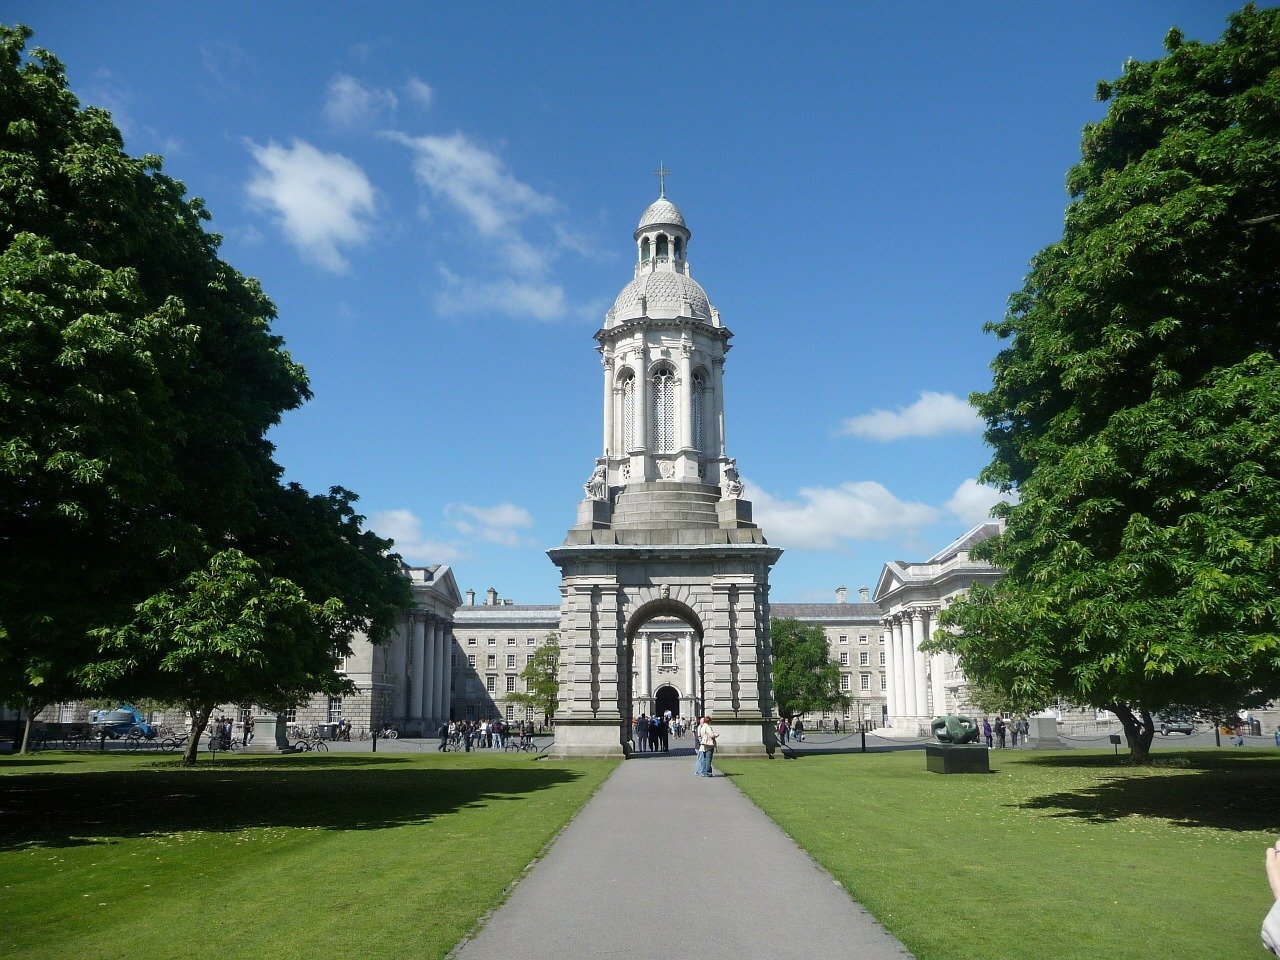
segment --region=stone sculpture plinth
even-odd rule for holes
[[[960,715],[949,715],[932,720],[931,729],[939,743],[925,745],[927,771],[946,774],[955,773],[990,773],[989,749],[978,741],[978,726],[972,718]]]

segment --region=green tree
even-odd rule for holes
[[[19,704],[29,717],[50,702],[84,696],[84,666],[96,656],[96,630],[129,621],[138,602],[175,586],[224,547],[240,547],[302,585],[314,602],[343,598],[350,629],[362,621],[376,639],[387,632],[391,609],[409,597],[386,543],[362,532],[345,490],[320,499],[282,485],[266,431],[310,396],[305,375],[270,329],[276,310],[255,281],[242,276],[217,256],[220,238],[203,229],[209,214],[181,183],[163,174],[158,156],[129,157],[107,112],[78,106],[59,60],[38,48],[25,55],[29,29],[0,27],[0,702]],[[309,549],[318,542],[324,548],[318,565]],[[284,530],[285,516],[305,524]]]
[[[770,635],[774,699],[779,716],[794,717],[811,711],[845,709],[850,699],[840,691],[840,666],[830,658],[828,642],[823,630],[815,625],[804,624],[795,619],[779,618],[771,620]]]
[[[1225,35],[1215,44],[1187,43],[1175,28],[1166,37],[1167,57],[1153,62],[1128,62],[1119,80],[1099,85],[1098,96],[1110,104],[1106,118],[1084,130],[1081,159],[1067,177],[1071,196],[1062,239],[1038,253],[1004,320],[987,328],[1009,343],[993,361],[994,385],[972,399],[986,420],[994,454],[983,479],[1019,493],[1019,504],[1002,509],[1008,529],[979,550],[1007,573],[992,589],[976,588],[943,616],[963,633],[938,635],[938,644],[959,654],[967,675],[1023,699],[1048,693],[1109,708],[1121,719],[1134,760],[1146,759],[1154,730],[1151,714],[1172,704],[1257,704],[1280,691],[1280,358],[1280,10],[1248,7],[1230,17]]]
[[[156,594],[136,606],[133,620],[123,626],[95,631],[103,647],[87,678],[93,688],[127,697],[138,688],[148,690],[168,701],[183,704],[192,723],[183,763],[195,763],[200,738],[216,705],[229,702],[258,702],[279,710],[320,689],[335,695],[354,691],[352,684],[338,673],[338,647],[346,614],[340,601],[332,598],[322,605],[309,602],[300,587],[287,579],[270,577],[263,566],[236,549],[215,554],[204,568],[193,573],[178,588]]]
[[[559,659],[560,651],[555,634],[550,634],[543,645],[537,647],[520,674],[526,690],[506,694],[506,702],[535,710],[543,714],[545,724],[549,725],[558,707],[559,697]]]

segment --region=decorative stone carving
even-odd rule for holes
[[[660,476],[664,479],[670,479],[674,476],[675,470],[674,464],[669,460],[663,460],[658,462],[658,468]]]
[[[604,459],[598,458],[592,474],[583,486],[586,499],[601,501],[605,500],[607,495],[607,472]]]
[[[722,498],[727,500],[740,499],[743,495],[745,489],[736,470],[736,459],[730,457],[722,472],[723,476],[722,489]]]
[[[661,595],[662,599],[666,600],[670,599],[670,586],[667,584],[663,584],[661,588]]]

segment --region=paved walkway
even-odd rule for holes
[[[643,756],[623,762],[473,940],[453,954],[459,960],[607,960],[613,958],[668,960],[814,960],[819,957],[858,960],[903,960],[911,955],[725,777],[694,778],[692,753],[684,756]]]

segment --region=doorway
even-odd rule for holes
[[[661,687],[655,692],[653,710],[655,715],[659,717],[668,712],[673,717],[681,716],[680,696],[677,690],[669,684]]]

